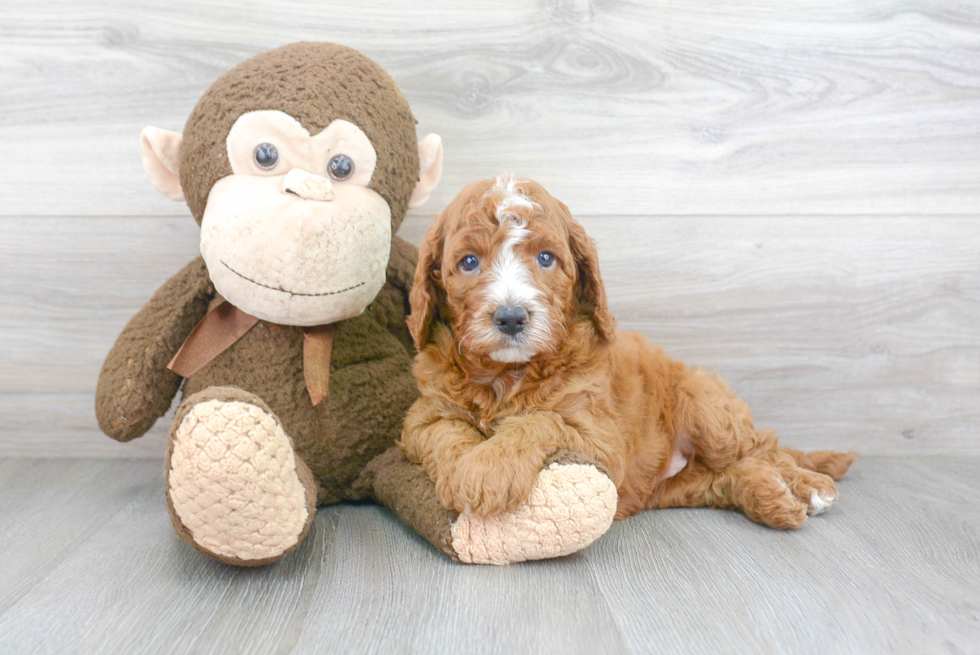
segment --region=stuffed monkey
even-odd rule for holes
[[[222,76],[205,92],[187,121],[183,134],[146,127],[141,144],[144,168],[155,186],[172,200],[186,201],[201,230],[201,255],[165,283],[126,326],[103,365],[96,394],[98,425],[111,437],[124,442],[143,435],[168,408],[183,383],[183,397],[170,430],[166,460],[166,497],[175,532],[198,551],[226,563],[250,567],[276,561],[295,549],[309,532],[317,505],[368,498],[384,503],[413,529],[450,557],[465,562],[502,563],[567,554],[586,546],[607,529],[615,509],[615,491],[607,477],[590,464],[559,455],[542,471],[533,497],[513,514],[484,518],[452,512],[441,506],[425,470],[408,462],[394,444],[408,408],[418,395],[411,370],[414,348],[405,323],[417,249],[395,235],[408,209],[424,203],[441,178],[442,144],[437,134],[416,141],[415,120],[405,99],[385,70],[355,50],[328,43],[297,43],[253,57]]]

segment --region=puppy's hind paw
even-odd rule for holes
[[[594,465],[564,458],[546,465],[540,472],[529,496],[515,511],[483,518],[469,513],[461,513],[452,526],[452,546],[460,560],[466,563],[493,564],[498,565],[564,556],[584,549],[605,533],[611,524],[617,508],[618,496],[614,483]]]
[[[813,490],[808,501],[808,514],[813,515],[819,515],[828,509],[836,499],[836,495],[829,495]]]

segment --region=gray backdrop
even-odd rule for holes
[[[789,3],[776,0],[724,3],[687,0],[636,2],[425,2],[330,3],[108,0],[0,2],[0,455],[163,456],[166,419],[139,442],[119,445],[100,435],[91,400],[101,362],[125,322],[166,278],[197,254],[197,228],[185,207],[158,194],[141,172],[138,140],[146,124],[178,131],[201,93],[219,74],[253,54],[296,40],[332,40],[355,46],[388,68],[413,105],[421,133],[439,132],[446,148],[444,181],[427,206],[412,213],[400,234],[417,244],[429,221],[468,182],[508,171],[535,178],[566,203],[597,239],[612,306],[623,328],[641,331],[683,360],[717,369],[750,404],[759,426],[774,428],[786,443],[805,448],[854,448],[866,454],[980,454],[980,55],[980,12],[974,2],[883,0]]]

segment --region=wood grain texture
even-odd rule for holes
[[[21,596],[38,584],[65,555],[75,549],[132,500],[134,493],[150,484],[157,493],[161,489],[162,467],[159,461],[128,462],[122,466],[116,460],[82,460],[70,459],[54,460],[0,459],[0,514],[4,527],[0,537],[0,552],[3,560],[0,587],[0,615],[17,602]]]
[[[825,0],[801,5],[774,0],[705,3],[700,0],[496,2],[480,6],[439,0],[420,5],[389,0],[369,4],[300,1],[235,3],[218,1],[38,0],[6,6],[0,33],[0,136],[8,153],[0,180],[3,215],[168,215],[176,210],[145,181],[139,165],[138,134],[148,124],[179,130],[204,89],[229,67],[256,53],[297,40],[333,40],[359,48],[391,71],[415,109],[421,133],[440,132],[446,144],[445,181],[429,205],[442,208],[465,183],[510,170],[538,179],[584,214],[975,214],[980,212],[980,122],[980,6],[967,0]]]
[[[0,137],[11,155],[0,160],[0,449],[0,453],[105,456],[161,456],[166,419],[145,440],[122,446],[100,436],[89,402],[101,361],[122,326],[159,285],[197,252],[197,232],[184,207],[162,198],[142,176],[137,135],[146,123],[178,130],[201,93],[220,74],[249,55],[299,39],[341,40],[373,56],[395,76],[417,111],[420,133],[441,132],[447,148],[445,180],[426,208],[412,213],[401,233],[417,243],[428,221],[465,183],[510,169],[535,177],[571,206],[600,243],[609,291],[623,327],[643,332],[683,360],[718,369],[751,404],[759,424],[776,428],[787,442],[803,447],[857,448],[870,453],[979,453],[980,359],[980,257],[980,185],[980,8],[974,2],[822,1],[805,8],[769,0],[746,3],[565,1],[464,6],[440,0],[421,8],[387,0],[366,7],[340,3],[177,1],[165,5],[119,0],[42,0],[5,6],[0,33]]]
[[[708,217],[610,217],[581,219],[598,242],[604,278],[621,328],[642,332],[677,359],[717,370],[751,406],[758,426],[776,429],[785,442],[801,448],[855,449],[867,454],[980,454],[976,431],[980,421],[980,220],[947,217],[940,221],[905,216],[730,218]],[[0,218],[0,319],[0,452],[7,455],[162,456],[169,418],[161,420],[148,438],[120,445],[101,435],[96,425],[91,397],[102,361],[122,327],[163,281],[197,253],[197,228],[189,217],[145,219],[105,218]],[[427,218],[409,220],[400,233],[417,244],[428,225]]]
[[[62,653],[83,652],[308,653],[312,652],[429,653],[569,652],[574,653],[765,653],[972,652],[979,641],[980,510],[974,500],[979,458],[867,458],[858,462],[840,486],[841,497],[831,510],[795,532],[778,532],[753,524],[737,513],[709,510],[668,510],[645,513],[619,523],[589,549],[568,558],[497,568],[453,564],[399,523],[389,511],[373,506],[338,505],[319,511],[309,539],[285,562],[255,570],[233,569],[202,557],[172,535],[158,462],[0,460],[0,508],[18,529],[0,537],[6,565],[0,583],[0,652]],[[50,489],[32,490],[27,478],[58,480]]]
[[[980,620],[973,609],[980,549],[976,526],[980,516],[973,500],[977,461],[885,459],[862,459],[840,485],[840,500],[824,515],[812,518],[801,531],[777,533],[746,523],[742,516],[724,512],[676,510],[643,514],[640,521],[626,521],[589,551],[599,581],[629,643],[655,643],[664,652],[766,652],[859,653],[882,652],[956,653],[974,651],[980,637]],[[592,553],[603,549],[602,563]]]

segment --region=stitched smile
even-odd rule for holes
[[[343,289],[318,293],[304,293],[292,291],[267,285],[252,279],[240,273],[232,268],[222,260],[221,262],[226,268],[241,278],[260,287],[266,288],[271,290],[296,296],[313,297],[317,297],[335,295],[363,286],[365,282],[361,282]]]

